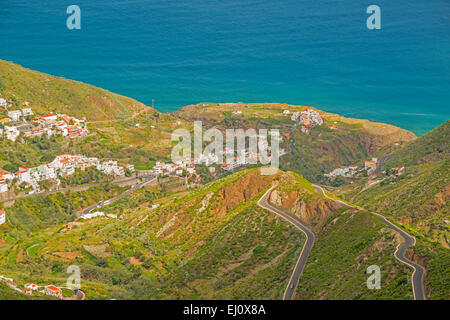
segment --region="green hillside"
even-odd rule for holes
[[[171,134],[175,129],[189,127],[189,124],[185,124],[169,114],[163,114],[133,99],[112,93],[94,86],[30,70],[10,62],[0,60],[0,96],[10,102],[12,106],[8,108],[0,107],[0,119],[6,118],[9,111],[25,108],[30,108],[35,115],[43,115],[51,112],[65,114],[81,119],[85,119],[89,133],[87,137],[71,140],[57,136],[37,138],[25,138],[21,136],[14,142],[0,137],[2,152],[0,156],[0,166],[12,171],[16,171],[19,165],[33,167],[52,160],[57,155],[63,153],[81,154],[94,157],[115,159],[125,163],[130,163],[135,165],[137,169],[150,169],[154,164],[155,160],[167,160],[171,150]]]
[[[444,267],[450,265],[450,209],[448,201],[450,197],[450,177],[449,136],[450,120],[442,125],[414,141],[393,152],[383,168],[388,169],[401,165],[405,166],[403,174],[386,177],[379,183],[368,188],[363,183],[345,187],[339,191],[344,198],[357,204],[369,210],[383,214],[407,228],[417,239],[417,245],[414,250],[424,261],[429,272],[427,283],[430,297],[438,299],[449,299],[447,288],[450,286],[450,278]]]
[[[403,299],[407,300],[413,298],[410,278],[411,270],[393,257],[397,244],[394,232],[386,227],[382,222],[367,212],[355,210],[345,210],[341,209],[330,217],[318,235],[304,272],[300,280],[297,292],[297,299],[343,299],[347,300],[362,299]],[[380,267],[381,275],[381,288],[377,290],[368,290],[366,282],[369,276],[366,271],[370,265],[376,265]]]
[[[69,231],[64,231],[61,225],[42,229],[25,238],[12,239],[7,230],[0,238],[6,239],[6,244],[0,246],[0,273],[16,279],[17,283],[29,282],[63,284],[65,280],[65,269],[72,264],[80,266],[83,275],[82,286],[89,299],[107,298],[126,299],[188,298],[235,299],[277,299],[281,297],[304,240],[301,232],[280,218],[258,207],[255,203],[272,182],[273,176],[260,176],[258,169],[240,171],[186,195],[176,195],[158,199],[163,194],[153,193],[156,197],[142,197],[143,190],[135,193],[109,207],[106,211],[121,215],[118,219],[101,218],[92,220]],[[156,202],[162,204],[159,208],[151,210],[149,205]]]
[[[405,145],[401,148],[395,151],[385,163],[385,168],[393,167],[401,165],[408,166],[434,161],[444,160],[450,158],[450,120],[448,120],[438,127],[422,136],[420,138]]]
[[[101,120],[124,119],[134,114],[150,108],[130,98],[119,95],[90,85],[75,81],[53,76],[24,68],[16,64],[6,61],[0,60],[0,95],[4,98],[12,101],[13,107],[18,107],[23,102],[28,101],[32,109],[37,113],[56,111],[54,112],[65,113],[80,118],[85,117],[88,121],[93,120]],[[0,116],[5,111],[0,110]]]

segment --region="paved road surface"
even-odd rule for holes
[[[411,277],[414,297],[415,300],[425,300],[424,283],[424,279],[425,269],[421,266],[409,260],[404,256],[408,248],[414,246],[416,242],[415,238],[410,235],[389,221],[383,216],[377,213],[372,212],[379,220],[399,233],[403,240],[397,247],[397,249],[394,255],[399,261],[413,268],[414,271]],[[313,185],[317,192],[321,192],[325,197],[329,199],[340,203],[350,207],[356,208],[356,207],[341,201],[328,197],[325,193],[322,187],[317,185]]]
[[[130,188],[118,196],[110,199],[108,204],[110,204],[123,198],[128,195],[132,193],[136,190],[148,184],[152,183],[158,179],[156,178],[151,178],[147,177],[146,180],[138,184],[134,185]],[[93,210],[97,208],[97,204],[94,204],[84,209],[76,215],[78,216],[86,214]]]
[[[27,197],[36,196],[40,196],[59,193],[60,192],[64,192],[72,190],[76,190],[80,189],[88,188],[101,185],[101,183],[94,183],[92,184],[86,184],[70,187],[57,189],[57,190],[42,192],[29,194],[25,194],[19,195],[8,199],[2,200],[0,200],[5,202]],[[141,178],[149,178],[146,176],[138,177],[132,176],[134,177],[118,180],[112,181],[109,183],[114,184],[119,184],[128,182],[136,180],[136,179]]]
[[[274,186],[265,193],[257,203],[261,207],[270,211],[280,216],[292,224],[303,232],[306,236],[306,241],[304,245],[301,253],[298,259],[293,272],[289,281],[286,289],[283,296],[283,300],[292,300],[294,296],[301,274],[302,274],[307,261],[307,259],[312,248],[315,240],[315,236],[314,232],[310,229],[297,217],[291,214],[287,211],[281,208],[274,207],[267,202],[268,198]]]

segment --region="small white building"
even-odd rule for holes
[[[5,180],[1,179],[0,180],[0,193],[3,193],[8,191],[8,185],[7,185]]]
[[[0,107],[6,107],[7,106],[7,102],[4,98],[0,98]]]
[[[13,173],[7,171],[1,168],[0,169],[0,179],[2,179],[12,181],[14,178],[15,177]]]
[[[11,110],[13,111],[8,111],[8,117],[13,121],[19,121],[22,115],[22,112],[19,110]]]
[[[11,140],[11,141],[15,142],[18,137],[21,134],[15,126],[9,127],[11,126],[5,126],[5,131],[7,139]]]
[[[0,209],[0,225],[4,224],[6,221],[6,214],[4,210],[2,209]]]
[[[104,216],[106,215],[102,212],[92,212],[94,213],[90,213],[82,215],[81,218],[86,220],[87,219],[91,219],[97,217]]]
[[[130,164],[127,164],[126,166],[126,170],[127,168],[130,172],[134,173],[135,172],[135,168],[134,165]]]
[[[29,108],[25,108],[21,110],[23,115],[24,116],[28,116],[33,115],[33,113],[31,109]]]
[[[32,180],[30,171],[27,167],[21,166],[20,165],[19,170],[16,175],[17,175],[18,178],[20,183],[31,183]]]

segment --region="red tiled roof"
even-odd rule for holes
[[[53,285],[50,285],[46,286],[46,288],[56,293],[61,292],[61,289],[56,287]]]
[[[1,168],[0,169],[0,175],[6,175],[11,173]]]

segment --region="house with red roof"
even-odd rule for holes
[[[26,182],[31,183],[31,175],[30,171],[27,167],[21,166],[20,165],[19,170],[16,174],[16,175],[18,178],[20,183]]]
[[[49,115],[44,115],[39,118],[46,123],[49,123],[57,120],[57,115],[53,114],[47,114]]]
[[[0,178],[3,178],[1,179],[12,181],[14,178],[15,177],[13,173],[7,171],[1,168],[0,169]]]
[[[45,287],[45,290],[44,290],[47,295],[56,296],[54,297],[62,298],[62,290],[59,288],[53,285],[49,285]]]

